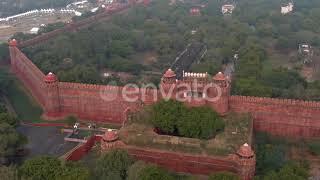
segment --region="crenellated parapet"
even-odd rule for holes
[[[230,96],[230,101],[237,102],[246,102],[264,104],[268,104],[284,106],[297,106],[305,108],[320,108],[320,102],[314,101],[308,101],[292,99],[282,99],[276,98],[262,97],[244,96]]]

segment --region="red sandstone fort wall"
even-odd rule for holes
[[[131,102],[122,97],[122,87],[114,86],[108,86],[88,84],[72,83],[63,82],[59,82],[60,107],[61,107],[62,114],[73,114],[82,119],[100,121],[121,124],[126,118],[126,109],[130,109],[130,111],[136,111],[141,108],[143,102],[140,97],[139,93],[134,94],[139,100]],[[130,95],[127,96],[130,97]]]
[[[125,121],[129,111],[133,112],[139,109],[144,105],[149,105],[161,98],[159,91],[150,89],[138,89],[137,94],[132,94],[138,98],[135,102],[126,101],[120,93],[124,87],[92,85],[87,84],[58,82],[59,94],[60,111],[61,116],[74,115],[82,119],[121,124]],[[320,136],[320,102],[305,101],[286,99],[263,98],[259,97],[233,96],[229,96],[229,107],[231,111],[240,112],[247,112],[252,113],[254,120],[253,126],[255,131],[264,131],[276,135],[296,137],[305,137],[307,138]],[[44,81],[45,76],[16,46],[10,46],[11,63],[12,69],[25,86],[44,109],[48,100],[47,95],[47,90]],[[154,98],[155,95],[160,98]]]
[[[42,107],[44,107],[46,99],[45,96],[45,86],[43,80],[45,76],[26,56],[19,49],[15,47],[10,47],[11,64],[11,68],[13,72],[17,75],[19,79],[30,92]]]
[[[126,146],[125,148],[131,156],[137,159],[145,161],[150,163],[154,163],[165,168],[179,172],[189,173],[194,174],[202,174],[207,175],[214,172],[227,171],[236,173],[238,172],[237,168],[237,163],[230,158],[226,158],[207,156],[196,156],[188,155],[180,153],[175,153],[167,151],[161,151],[153,149],[154,150],[148,149],[143,149],[135,147]]]
[[[305,101],[288,99],[263,98],[259,97],[235,96],[230,96],[229,101],[230,110],[237,112],[251,112],[254,120],[254,130],[259,131],[268,132],[275,135],[297,137],[316,137],[320,136],[320,102]]]

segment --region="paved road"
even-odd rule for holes
[[[66,142],[65,143],[64,138],[66,134],[62,134],[61,132],[61,128],[57,127],[37,127],[25,125],[22,125],[17,128],[17,131],[24,135],[28,138],[28,143],[26,147],[30,153],[26,156],[28,157],[32,157],[40,155],[52,155],[58,157],[62,155],[70,150],[75,147],[78,143]]]

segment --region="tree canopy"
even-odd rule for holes
[[[298,73],[300,69],[290,68],[285,64],[291,63],[291,53],[296,54],[298,45],[306,42],[317,48],[320,44],[320,37],[319,33],[320,25],[316,20],[319,15],[318,10],[320,5],[317,0],[295,2],[293,12],[285,16],[280,13],[280,7],[284,3],[277,0],[261,0],[257,1],[245,0],[239,0],[231,17],[224,17],[220,12],[223,2],[215,0],[208,2],[206,7],[201,10],[201,16],[189,16],[189,10],[194,4],[188,3],[176,2],[176,5],[169,5],[169,0],[153,1],[149,7],[137,6],[130,9],[127,14],[114,15],[109,22],[100,23],[74,33],[66,33],[57,37],[44,45],[29,48],[25,50],[28,55],[45,73],[52,71],[59,75],[60,80],[91,83],[107,83],[99,73],[105,69],[130,73],[142,79],[142,71],[156,71],[160,72],[169,67],[179,53],[191,42],[200,42],[206,44],[208,51],[199,64],[194,64],[190,69],[199,72],[208,72],[213,74],[220,70],[222,65],[233,61],[234,54],[239,54],[233,85],[233,94],[243,95],[306,99],[311,100],[319,100],[320,89],[316,87],[320,82],[309,83]],[[149,64],[142,60],[144,54],[153,53],[155,61]],[[296,62],[293,66],[300,65],[296,57]],[[68,66],[64,64],[68,58]],[[279,58],[285,56],[287,60]]]
[[[146,167],[139,172],[139,180],[174,180],[175,178],[166,171],[161,168],[158,167],[153,165],[150,165]]]
[[[208,180],[240,180],[240,178],[236,175],[232,173],[228,172],[218,172],[220,173],[215,173],[210,175]]]
[[[218,114],[208,107],[196,107],[188,108],[181,102],[170,100],[168,101],[161,101],[156,104],[152,106],[150,120],[154,126],[154,127],[159,128],[162,132],[170,134],[175,134],[180,136],[196,138],[207,139],[217,135],[215,134],[224,129],[224,121],[220,118]]]
[[[125,180],[127,176],[129,166],[133,164],[133,160],[131,159],[126,151],[122,150],[114,150],[105,154],[99,159],[98,159],[94,173],[95,179],[108,180]]]
[[[42,156],[26,160],[19,169],[19,174],[23,179],[44,180],[57,180],[61,179],[72,180],[86,180],[90,179],[90,173],[88,168],[79,163],[68,162],[64,164],[59,159],[52,157],[46,156]]]

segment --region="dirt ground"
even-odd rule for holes
[[[21,18],[13,21],[9,23],[0,23],[0,42],[5,42],[14,34],[18,32],[20,32],[29,33],[32,28],[35,27],[40,27],[41,24],[47,24],[59,22],[65,22],[70,21],[73,15],[71,14],[46,14],[42,14],[40,15],[35,15]]]
[[[28,143],[25,148],[27,148],[29,153],[26,158],[42,155],[52,155],[58,157],[62,155],[70,150],[75,147],[78,143],[66,142],[64,140],[65,134],[61,132],[61,128],[57,127],[37,127],[25,125],[22,125],[17,128],[18,132],[24,135],[28,138]]]

